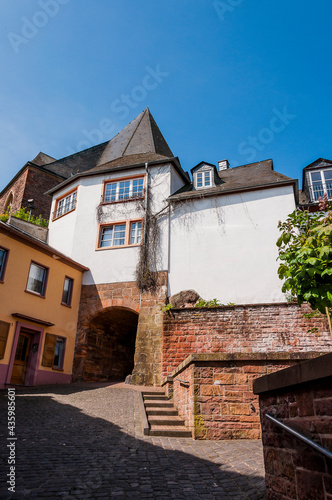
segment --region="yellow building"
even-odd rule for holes
[[[31,224],[20,221],[20,229],[7,223],[0,222],[0,385],[2,389],[6,384],[35,385],[61,383],[69,383],[71,379],[77,321],[81,290],[82,275],[86,268],[50,247],[38,237],[28,234]]]

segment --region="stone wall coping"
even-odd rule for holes
[[[314,357],[314,359],[309,359],[303,362],[281,370],[259,378],[254,381],[253,386],[253,390],[254,394],[259,394],[270,391],[276,390],[319,379],[332,376],[332,352],[325,354],[319,353],[318,357]]]
[[[193,306],[191,307],[187,307],[171,308],[166,314],[171,317],[172,312],[191,312],[196,311],[198,312],[202,310],[206,311],[207,310],[211,311],[216,310],[233,309],[238,308],[261,307],[271,307],[275,306],[279,307],[282,306],[289,307],[293,306],[300,307],[296,301],[291,302],[283,302],[261,303],[240,304],[228,305],[227,304],[223,305],[210,307],[197,307]]]
[[[173,382],[173,377],[171,376],[166,376],[166,377],[162,379],[161,384],[161,386],[163,386],[167,384],[168,383],[172,384]]]
[[[321,355],[321,352],[311,351],[309,352],[273,352],[263,353],[259,352],[245,353],[215,353],[209,354],[201,353],[191,354],[172,372],[171,376],[166,377],[162,382],[165,384],[171,381],[167,379],[172,379],[191,364],[199,362],[221,362],[221,363],[229,361],[256,361],[301,360],[307,360]]]

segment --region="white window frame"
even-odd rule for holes
[[[45,297],[47,283],[48,277],[49,268],[31,260],[28,276],[26,287],[26,291],[42,297]],[[42,270],[43,272],[42,281],[38,280],[41,284],[41,289],[40,291],[32,289],[34,288],[34,279],[33,274],[38,270]]]
[[[54,219],[56,219],[76,209],[77,197],[77,188],[69,193],[61,197],[56,200],[56,206],[54,214]]]
[[[310,196],[311,202],[318,202],[318,198],[323,196],[325,193],[328,195],[328,199],[331,200],[332,198],[332,179],[325,179],[325,172],[332,172],[332,169],[325,169],[323,170],[314,170],[309,172],[309,177],[310,181],[309,185],[310,191]],[[320,181],[314,181],[312,177],[314,173],[320,173]],[[315,189],[315,185],[323,187],[320,189]]]
[[[140,221],[131,221],[130,223],[130,227],[129,244],[132,245],[140,245],[142,241],[142,231],[143,225],[142,220],[138,220]]]
[[[97,246],[96,250],[100,250],[116,248],[123,248],[137,246],[141,245],[142,241],[143,227],[143,219],[134,219],[118,222],[114,222],[100,225]],[[114,228],[122,226],[121,233],[124,233],[124,236],[116,237],[116,231],[115,233]],[[106,230],[112,228],[113,228],[112,233],[108,232],[108,239],[104,238]],[[114,242],[119,240],[123,241],[119,244],[114,244]],[[103,244],[105,242],[109,242],[109,245]],[[134,240],[132,243],[132,238]]]
[[[200,189],[208,187],[212,187],[212,170],[201,170],[203,171],[196,172],[196,189]]]
[[[103,201],[105,203],[112,203],[121,201],[125,201],[133,199],[144,198],[144,177],[142,176],[132,178],[128,179],[123,178],[123,179],[112,180],[105,182],[104,188]]]

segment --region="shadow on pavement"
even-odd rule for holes
[[[48,394],[40,395],[17,390],[16,407],[16,494],[8,492],[7,477],[4,476],[9,472],[7,440],[7,400],[6,393],[1,394],[0,411],[0,424],[2,440],[1,451],[2,473],[0,483],[0,498],[59,499],[71,498],[82,499],[120,498],[197,499],[243,499],[247,498],[256,499],[265,498],[262,477],[253,475],[242,475],[229,470],[221,470],[222,465],[179,450],[171,450],[152,444],[150,440],[139,439],[122,431],[118,425],[100,418],[88,415],[75,406],[58,402]],[[52,393],[67,394],[78,389],[73,386],[51,387]],[[189,440],[183,439],[183,447]],[[87,389],[81,388],[81,392]]]

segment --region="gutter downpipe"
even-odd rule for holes
[[[143,245],[147,244],[146,243],[146,236],[147,234],[146,229],[147,223],[146,225],[147,217],[148,200],[149,190],[149,179],[148,162],[145,163],[146,178],[146,182],[145,199],[144,209],[145,213],[144,216],[143,235]],[[140,291],[140,305],[141,307],[142,293],[142,288]]]

